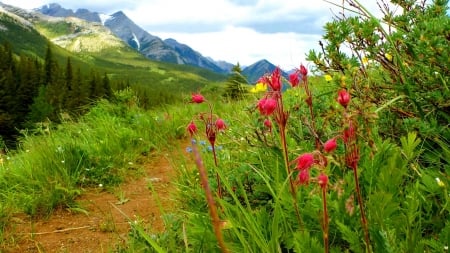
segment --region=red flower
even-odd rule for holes
[[[337,100],[344,108],[346,108],[350,101],[350,95],[345,89],[341,89],[338,93],[338,97]]]
[[[300,73],[303,77],[307,76],[308,72],[308,71],[304,65],[302,64],[300,65],[300,69],[299,71]]]
[[[317,177],[317,178],[319,186],[323,188],[325,188],[327,186],[328,182],[328,176],[326,174],[322,173]]]
[[[301,170],[299,174],[298,175],[298,183],[301,185],[307,185],[309,182],[310,174],[309,176],[309,171],[307,170]]]
[[[323,147],[325,152],[329,153],[334,151],[337,147],[337,142],[336,138],[333,138],[329,140],[324,143]]]
[[[192,120],[189,125],[188,124],[187,129],[191,136],[195,134],[197,132],[197,128],[194,122]]]
[[[292,86],[292,87],[296,87],[299,83],[300,79],[299,81],[299,77],[297,71],[292,73],[289,76],[289,81]]]
[[[196,103],[202,103],[206,100],[205,99],[201,94],[197,93],[198,94],[192,94],[192,97],[191,102]]]
[[[300,170],[306,170],[310,168],[314,163],[314,158],[313,154],[309,153],[305,153],[301,155],[296,159],[297,161],[297,166],[296,168]]]
[[[215,123],[216,126],[218,130],[224,130],[226,129],[226,125],[223,119],[219,118],[218,118]]]
[[[258,103],[257,105],[259,110],[262,115],[268,116],[272,114],[276,108],[277,106],[277,102],[275,99],[271,98],[262,98]]]
[[[282,84],[281,81],[281,75],[280,70],[277,66],[275,69],[268,79],[267,82],[274,92],[275,91],[280,91],[281,89]]]
[[[264,122],[264,126],[268,128],[269,130],[270,133],[272,129],[272,123],[269,119],[265,119]]]
[[[343,134],[343,142],[346,144],[350,142],[351,141],[356,139],[356,135],[355,126],[354,128],[353,124],[351,120],[348,127],[344,129]]]

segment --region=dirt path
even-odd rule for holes
[[[175,205],[171,194],[176,187],[171,183],[176,175],[168,159],[170,155],[166,153],[152,159],[147,157],[144,166],[145,174],[138,178],[131,179],[116,188],[114,194],[100,188],[89,190],[81,195],[77,201],[85,212],[76,212],[63,209],[55,211],[49,219],[43,219],[33,220],[23,215],[14,218],[9,231],[5,234],[8,245],[6,249],[0,249],[1,253],[19,252],[23,253],[32,252],[72,252],[76,253],[95,252],[110,252],[115,249],[124,247],[130,228],[128,217],[132,220],[138,220],[151,228],[152,232],[163,231],[164,226],[158,201],[166,212]],[[150,183],[158,196],[149,189]],[[179,147],[176,152],[182,152]]]

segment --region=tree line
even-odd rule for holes
[[[113,99],[113,94],[111,82],[106,73],[101,74],[96,70],[92,69],[89,74],[83,74],[78,66],[73,66],[71,58],[67,57],[66,63],[60,66],[54,57],[50,45],[48,46],[44,60],[24,54],[18,55],[13,54],[12,47],[9,43],[0,44],[0,142],[14,142],[19,134],[20,129],[33,128],[35,123],[44,121],[59,122],[61,113],[67,113],[72,116],[79,115],[86,111],[88,105],[100,98]]]

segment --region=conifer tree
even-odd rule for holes
[[[233,66],[232,71],[232,72],[228,78],[226,84],[224,96],[231,99],[240,99],[244,96],[246,92],[244,88],[243,89],[243,85],[248,84],[248,82],[246,78],[242,75],[242,70],[239,63],[236,64],[238,65]]]

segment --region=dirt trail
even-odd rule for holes
[[[84,193],[76,200],[86,213],[70,211],[65,209],[57,210],[47,219],[33,220],[23,214],[14,218],[9,229],[5,235],[8,246],[0,251],[5,253],[16,252],[26,253],[31,252],[72,252],[77,253],[98,252],[110,252],[119,247],[124,247],[130,228],[128,217],[132,220],[138,220],[151,228],[152,232],[163,231],[164,227],[159,206],[157,201],[158,199],[166,212],[175,205],[171,194],[175,188],[172,182],[176,174],[169,161],[169,156],[180,155],[182,148],[177,148],[174,155],[166,153],[154,158],[146,158],[144,165],[145,174],[138,178],[131,179],[116,188],[114,194],[100,188],[90,190]],[[150,182],[158,196],[156,197],[149,188]]]

